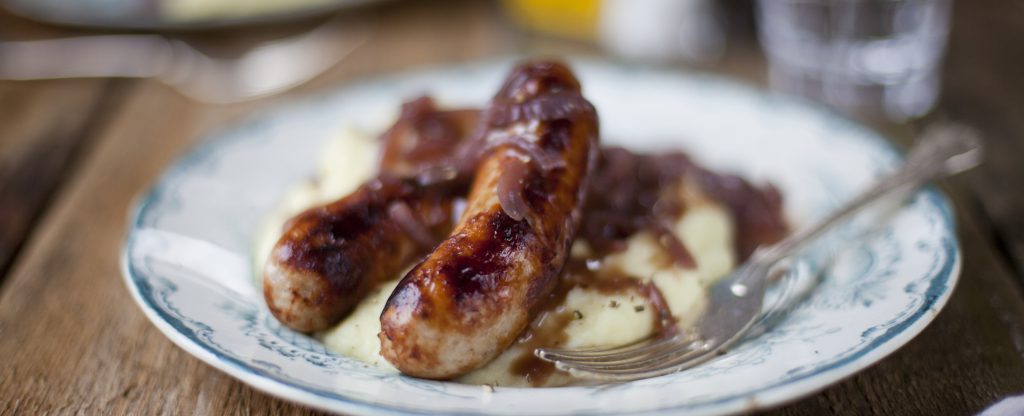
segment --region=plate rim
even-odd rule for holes
[[[0,0],[0,9],[20,18],[40,23],[65,27],[98,30],[102,29],[127,31],[131,30],[150,31],[194,32],[239,27],[282,24],[316,18],[357,8],[365,7],[392,0],[334,0],[323,4],[301,7],[291,10],[236,17],[217,17],[175,21],[159,16],[159,10],[150,15],[138,16],[130,20],[96,17],[72,18],[45,11],[45,7],[34,10],[16,2]]]
[[[357,78],[348,83],[311,96],[300,97],[262,109],[213,131],[178,155],[132,202],[127,230],[121,244],[120,265],[123,279],[135,302],[154,326],[177,346],[205,363],[262,392],[300,404],[328,411],[361,414],[438,414],[431,411],[421,411],[365,401],[326,390],[317,391],[275,377],[230,357],[221,355],[177,329],[149,298],[144,297],[138,283],[143,281],[132,267],[129,252],[147,209],[163,192],[167,181],[217,148],[245,136],[228,134],[265,118],[286,113],[357,87],[418,74],[431,74],[487,67],[515,61],[522,56],[511,56],[458,63],[433,65]],[[940,246],[945,258],[942,265],[929,273],[926,300],[903,320],[854,354],[795,378],[760,387],[741,394],[701,403],[671,405],[638,411],[631,414],[654,414],[668,412],[689,411],[701,414],[726,414],[772,408],[806,397],[874,365],[908,343],[929,325],[948,302],[957,285],[962,266],[962,254],[956,232],[956,224],[951,201],[934,186],[927,186],[916,193],[926,197],[927,204],[937,209],[950,238]],[[598,66],[629,71],[643,71],[710,82],[720,87],[740,88],[761,98],[769,98],[817,115],[823,119],[841,122],[844,126],[864,131],[863,139],[883,151],[903,159],[903,153],[882,133],[848,117],[804,99],[768,90],[746,81],[693,70],[668,70],[604,59],[566,56],[570,65]],[[480,414],[462,411],[445,414]],[[573,414],[584,415],[604,413],[581,412]]]

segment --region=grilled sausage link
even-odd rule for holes
[[[507,347],[527,326],[540,301],[550,293],[567,258],[580,218],[580,211],[590,173],[596,163],[598,130],[596,110],[581,96],[579,83],[568,68],[559,63],[539,62],[521,65],[514,70],[484,114],[484,148],[467,203],[466,210],[452,234],[406,275],[391,295],[381,316],[381,354],[404,373],[423,378],[444,379],[460,376],[489,362]]]
[[[454,224],[453,207],[455,198],[463,193],[465,186],[454,184],[422,186],[416,176],[433,154],[448,154],[475,126],[479,116],[476,111],[438,111],[429,99],[422,98],[403,105],[402,117],[383,136],[381,175],[340,200],[310,209],[289,220],[264,269],[263,282],[264,297],[271,312],[284,325],[302,332],[311,332],[326,329],[338,322],[379,282],[393,278],[432,248],[450,232]]]

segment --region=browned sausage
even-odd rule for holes
[[[449,183],[423,186],[415,176],[429,171],[432,154],[450,154],[458,143],[473,130],[478,118],[478,111],[438,111],[430,100],[424,98],[407,103],[398,122],[384,134],[380,176],[338,201],[307,210],[289,221],[282,236],[273,249],[263,272],[264,297],[271,312],[284,325],[302,332],[323,330],[337,323],[378,283],[396,276],[445,237],[453,227],[453,200],[464,192],[465,186]]]
[[[596,163],[598,131],[597,111],[581,96],[579,82],[565,65],[549,62],[534,62],[516,67],[484,114],[484,150],[468,200],[468,206],[452,234],[403,278],[389,299],[382,314],[381,354],[405,374],[426,378],[445,379],[464,374],[487,363],[505,349],[524,330],[540,301],[551,292],[564,265],[580,219],[580,210],[590,172]]]

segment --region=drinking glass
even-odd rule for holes
[[[769,78],[773,87],[814,99],[847,112],[870,115],[880,115],[898,121],[925,115],[933,106],[939,93],[940,65],[948,35],[951,0],[757,0],[760,41],[769,61]]]

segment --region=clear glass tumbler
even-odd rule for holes
[[[948,35],[951,0],[758,0],[759,36],[769,62],[770,81],[775,88],[814,99],[847,112],[870,115],[882,115],[893,120],[904,120],[926,114],[933,106],[939,93],[940,65]]]

